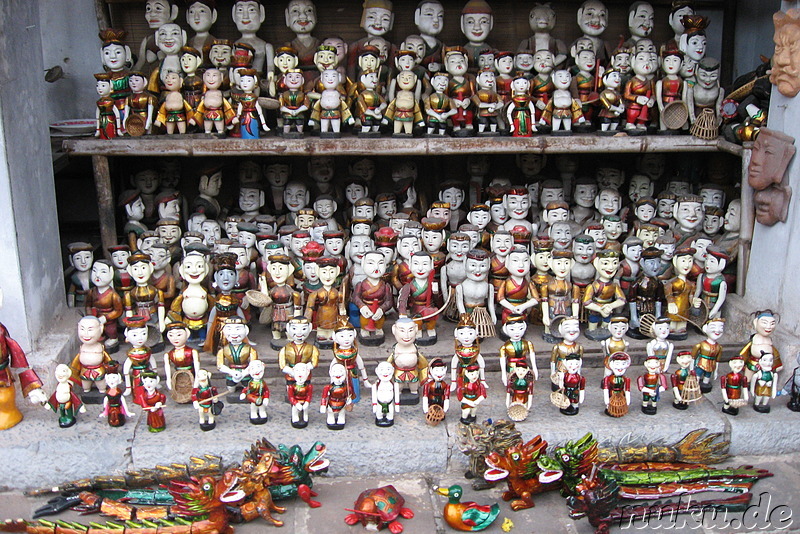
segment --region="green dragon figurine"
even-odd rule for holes
[[[321,503],[312,499],[318,494],[311,489],[313,482],[311,475],[326,470],[330,462],[324,456],[327,449],[323,443],[317,441],[305,454],[299,445],[276,447],[266,439],[259,439],[245,454],[241,464],[223,470],[221,458],[210,455],[192,458],[189,464],[173,464],[152,469],[129,472],[122,476],[85,479],[68,483],[59,487],[32,491],[30,495],[40,495],[52,492],[66,492],[36,511],[34,518],[52,514],[71,508],[86,512],[99,512],[125,522],[122,526],[112,528],[115,534],[158,533],[182,534],[231,533],[233,528],[225,526],[218,530],[201,530],[194,518],[210,514],[217,501],[221,502],[225,513],[217,522],[218,526],[232,522],[250,521],[260,517],[276,526],[282,526],[283,522],[272,517],[272,512],[282,513],[286,509],[274,505],[276,501],[298,496],[311,507],[318,507]],[[15,522],[0,523],[0,532],[25,532],[43,534],[67,532],[55,529],[61,522],[41,521],[37,523]],[[158,528],[151,526],[151,530],[138,530],[140,520],[158,521]],[[143,490],[138,488],[168,484],[168,489]],[[76,533],[93,532],[73,525]]]

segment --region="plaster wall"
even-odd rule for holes
[[[760,0],[756,1],[738,1],[737,6],[736,28],[737,28],[734,50],[735,58],[733,79],[751,71],[760,64],[759,55],[770,58],[774,52],[772,14],[781,9],[781,0]]]
[[[64,77],[53,83],[46,83],[44,87],[47,105],[45,117],[48,123],[60,120],[93,117],[94,103],[97,99],[92,76],[96,72],[102,72],[100,59],[98,31],[93,0],[39,0],[39,26],[41,37],[43,66],[45,70],[59,65],[64,71]]]
[[[0,320],[27,351],[35,349],[38,340],[45,337],[49,327],[64,310],[64,288],[61,270],[60,248],[48,128],[44,108],[45,94],[42,63],[39,9],[38,3],[19,0],[5,0],[0,5],[0,158],[0,284],[5,294],[5,302],[0,314]]]
[[[744,303],[746,312],[768,308],[779,312],[782,318],[777,332],[785,338],[780,346],[785,361],[794,361],[787,356],[800,350],[800,340],[796,333],[800,324],[800,279],[797,275],[797,267],[800,263],[800,233],[797,228],[800,221],[800,207],[797,202],[800,189],[800,162],[796,155],[787,169],[788,180],[794,194],[789,206],[787,221],[770,227],[755,223],[752,248]],[[800,139],[800,99],[786,97],[774,90],[771,97],[769,113],[769,127]],[[798,2],[783,2],[782,9],[797,7]]]

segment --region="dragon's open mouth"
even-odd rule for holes
[[[308,471],[313,472],[319,472],[327,469],[330,463],[328,459],[320,457],[308,464]]]
[[[501,480],[505,478],[509,475],[509,471],[503,469],[497,466],[491,462],[489,458],[485,458],[485,462],[489,468],[485,471],[484,476],[485,480],[491,482],[495,482]]]
[[[538,478],[541,483],[545,484],[554,482],[560,479],[563,475],[563,471],[557,470],[544,470],[539,476]]]
[[[245,498],[246,494],[242,489],[240,489],[238,476],[232,482],[226,491],[220,496],[220,501],[224,503],[234,503],[240,501]]]

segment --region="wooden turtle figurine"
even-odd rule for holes
[[[354,509],[345,509],[353,513],[346,515],[345,522],[349,525],[354,525],[359,522],[369,530],[380,530],[387,526],[392,534],[400,534],[403,530],[403,525],[398,521],[398,516],[407,519],[414,518],[414,512],[410,509],[404,507],[405,499],[391,484],[378,488],[369,489],[362,492],[355,501]]]

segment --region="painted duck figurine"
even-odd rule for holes
[[[486,505],[479,505],[474,502],[460,502],[463,492],[462,486],[457,485],[453,485],[448,488],[437,488],[436,492],[449,498],[448,503],[445,505],[443,514],[446,522],[451,528],[460,531],[481,531],[487,528],[495,521],[499,514],[500,508],[498,504]]]

